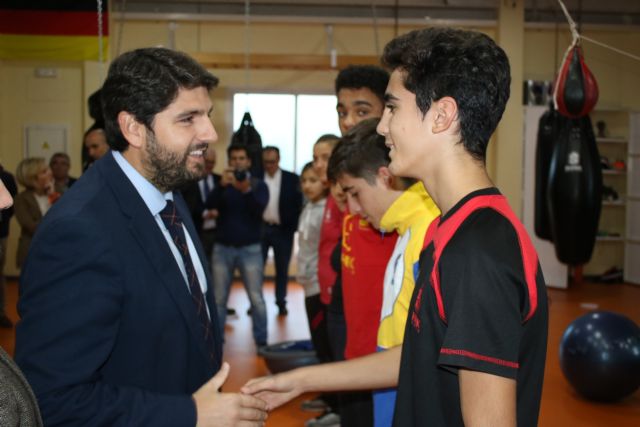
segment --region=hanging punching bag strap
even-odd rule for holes
[[[506,218],[513,226],[517,235],[522,258],[525,279],[529,300],[529,309],[522,323],[530,319],[536,310],[538,302],[536,280],[538,265],[538,258],[534,247],[523,225],[513,212],[504,196],[500,195],[486,195],[474,197],[466,203],[457,211],[448,218],[444,223],[440,224],[440,218],[433,221],[428,230],[425,242],[425,248],[433,241],[434,247],[433,258],[434,262],[430,277],[431,284],[435,294],[440,319],[447,323],[441,291],[439,272],[439,261],[445,247],[464,221],[476,210],[484,208],[490,208],[496,211]]]

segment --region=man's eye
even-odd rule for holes
[[[360,110],[359,112],[358,110],[358,115],[362,117],[367,116],[371,113],[367,110]]]

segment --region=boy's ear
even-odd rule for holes
[[[147,128],[141,123],[130,113],[125,111],[121,111],[117,118],[120,130],[127,141],[133,148],[141,148],[146,138]]]
[[[432,107],[434,110],[432,133],[439,133],[448,130],[457,119],[458,113],[457,102],[451,97],[446,96],[432,103]]]
[[[392,188],[394,187],[395,177],[394,177],[386,166],[380,166],[377,173],[382,180],[387,188]]]

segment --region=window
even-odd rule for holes
[[[282,169],[299,173],[304,165],[312,160],[313,144],[321,135],[329,133],[340,135],[335,107],[337,102],[336,97],[332,95],[324,95],[236,93],[233,100],[233,121],[234,131],[238,129],[245,111],[249,111],[253,120],[255,128],[260,134],[263,146],[272,145],[279,148],[281,157],[280,165]]]

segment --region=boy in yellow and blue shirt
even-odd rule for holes
[[[380,230],[395,230],[399,236],[385,274],[383,289],[384,290],[380,324],[377,338],[379,351],[402,345],[409,306],[415,285],[415,272],[422,249],[427,228],[440,212],[431,198],[427,193],[422,183],[418,182],[413,184],[396,199],[385,213],[380,221]],[[376,427],[391,426],[393,418],[396,394],[396,387],[374,391],[374,421]]]

